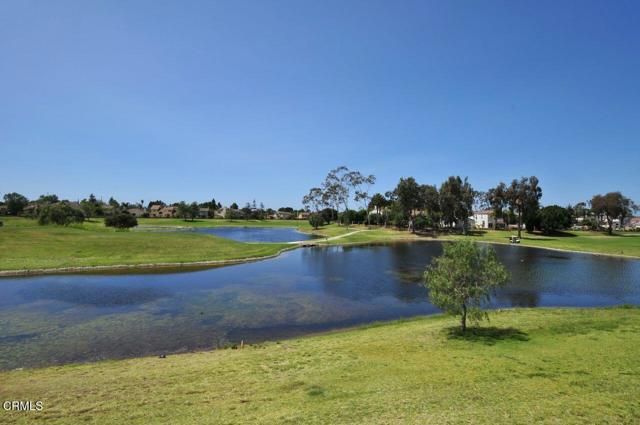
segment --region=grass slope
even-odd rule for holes
[[[285,244],[250,244],[237,242],[213,236],[186,232],[158,232],[118,231],[105,227],[99,222],[67,227],[53,226],[40,226],[32,220],[18,219],[2,220],[6,223],[0,229],[0,270],[10,270],[130,264],[139,264],[228,260],[272,255],[289,245]]]
[[[440,316],[409,320],[234,350],[222,350],[155,358],[146,358],[0,373],[0,400],[43,400],[43,412],[0,412],[0,422],[22,424],[44,422],[54,424],[89,423],[112,424],[144,424],[327,423],[427,424],[432,423],[524,424],[537,423],[636,423],[640,415],[640,362],[640,308],[613,308],[609,309],[537,309],[511,310],[492,313],[490,324],[469,338],[460,338],[449,331],[458,321]]]

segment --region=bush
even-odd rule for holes
[[[105,218],[105,226],[109,227],[113,227],[121,229],[126,229],[134,227],[138,225],[136,217],[126,212],[120,212]]]
[[[415,231],[416,230],[424,230],[432,225],[431,221],[428,217],[421,215],[419,215],[415,217],[413,222]]]
[[[61,202],[39,208],[38,215],[38,221],[40,225],[54,224],[67,226],[72,223],[82,223],[85,219],[85,215],[83,211],[77,208],[71,206],[65,202]]]

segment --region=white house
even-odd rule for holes
[[[475,228],[484,229],[494,229],[496,221],[495,220],[495,215],[493,211],[489,210],[484,210],[482,211],[477,211],[473,212],[473,214],[469,219]]]

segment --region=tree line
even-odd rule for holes
[[[311,214],[309,221],[316,228],[332,221],[347,226],[351,223],[371,224],[408,229],[413,232],[427,230],[456,230],[466,233],[470,227],[469,219],[477,210],[491,210],[496,223],[500,222],[505,227],[511,225],[517,228],[519,238],[524,228],[529,232],[536,230],[549,233],[565,229],[578,221],[591,229],[601,229],[606,222],[609,234],[613,229],[615,219],[622,223],[639,209],[636,203],[619,192],[612,192],[602,195],[594,195],[590,201],[564,207],[553,205],[542,207],[540,201],[543,192],[538,178],[534,176],[513,179],[509,184],[501,182],[486,191],[475,190],[467,177],[451,176],[439,185],[418,183],[414,177],[401,177],[395,188],[383,194],[379,192],[371,194],[371,189],[376,181],[375,175],[367,175],[340,165],[328,173],[324,181],[318,186],[311,188],[301,201]],[[360,205],[360,210],[351,210],[350,201]]]

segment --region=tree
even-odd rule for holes
[[[66,202],[59,202],[54,204],[44,205],[38,210],[38,222],[40,225],[53,224],[62,225],[66,226],[72,223],[80,223],[84,221],[85,216],[82,210],[73,207]]]
[[[234,202],[234,204],[233,202],[230,206],[230,209],[236,210],[240,209],[238,208],[238,204]]]
[[[437,229],[441,220],[442,216],[439,193],[435,185],[421,185],[421,199],[423,207],[430,225]]]
[[[105,226],[110,227],[114,227],[120,229],[126,229],[134,227],[138,224],[136,217],[126,212],[119,212],[111,216],[105,218]]]
[[[523,177],[519,180],[514,179],[506,192],[506,199],[510,208],[517,212],[518,226],[518,237],[521,237],[521,232],[523,220],[527,223],[527,230],[532,232],[539,208],[539,200],[542,195],[542,190],[539,185],[538,177],[532,176],[527,178]]]
[[[309,193],[302,198],[302,204],[307,208],[311,208],[317,214],[324,205],[324,198],[322,188],[315,187],[310,189]]]
[[[309,222],[313,227],[313,228],[317,230],[318,228],[324,224],[324,220],[322,214],[316,212],[309,215]]]
[[[177,204],[177,215],[182,218],[186,222],[188,218],[192,216],[192,210],[191,205],[187,204],[183,201],[181,201],[181,202]]]
[[[414,213],[420,206],[422,202],[421,195],[421,188],[413,177],[409,177],[407,178],[401,178],[393,193],[395,201],[400,209],[395,212],[394,222],[399,222],[398,211],[404,216],[404,219],[412,220]],[[412,232],[414,229],[411,220],[408,224]]]
[[[39,204],[50,204],[59,202],[59,199],[57,195],[53,194],[50,195],[48,194],[46,195],[41,195],[36,202]]]
[[[12,192],[14,193],[9,193],[4,195],[4,201],[6,205],[7,211],[9,215],[17,215],[21,213],[28,203],[28,199],[24,196],[18,193]]]
[[[621,192],[610,192],[604,195],[594,195],[591,201],[591,209],[598,217],[606,219],[608,226],[608,234],[612,236],[613,226],[613,219],[620,218],[620,223],[622,227],[622,221],[631,214],[632,207],[635,207],[632,201],[628,198],[622,195]]]
[[[502,218],[506,227],[507,222],[507,218],[504,211],[508,204],[507,193],[507,188],[504,182],[500,182],[496,187],[488,190],[485,195],[486,202],[493,212],[497,223],[497,219]]]
[[[364,209],[366,213],[366,217],[367,225],[370,225],[369,218],[369,205],[371,198],[369,193],[372,185],[374,185],[376,181],[376,177],[374,175],[364,176],[358,172],[354,172],[353,175],[352,184],[355,190],[355,194],[354,199],[357,202],[361,202]]]
[[[114,208],[115,209],[119,208],[120,206],[120,205],[117,200],[116,200],[112,197],[110,197],[109,201],[108,199],[108,204]]]
[[[197,202],[192,202],[189,206],[189,215],[192,221],[199,216],[199,206]]]
[[[568,228],[571,224],[571,213],[566,209],[557,205],[550,205],[539,210],[539,224],[542,231],[548,234],[560,230]]]
[[[425,284],[429,291],[429,298],[432,304],[450,314],[460,316],[462,332],[466,331],[467,319],[476,322],[487,316],[482,310],[483,306],[490,301],[490,297],[494,289],[503,285],[508,281],[509,275],[506,269],[498,260],[494,250],[487,246],[481,248],[476,244],[470,241],[463,241],[444,245],[442,255],[434,259],[424,274]]]
[[[449,224],[451,227],[457,223],[462,222],[463,226],[463,233],[466,233],[468,219],[473,210],[473,205],[475,197],[475,192],[465,176],[464,180],[458,176],[451,176],[440,186],[440,206],[445,224]]]

